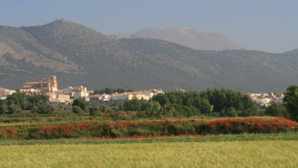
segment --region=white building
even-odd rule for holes
[[[110,99],[113,100],[124,100],[128,99],[129,93],[125,92],[126,93],[115,93],[111,94]]]
[[[17,91],[3,88],[0,88],[0,94],[3,95],[13,95],[11,94],[16,93],[16,92]]]
[[[111,97],[110,95],[106,94],[99,94],[95,95],[90,95],[89,97],[89,101],[92,102],[96,102],[109,101]]]
[[[73,87],[71,86],[69,86],[63,89],[62,90],[62,91],[67,92],[72,92],[73,91]]]
[[[253,97],[258,97],[262,95],[262,93],[248,93],[248,96]]]
[[[4,100],[7,99],[7,96],[0,96],[0,100]]]
[[[79,91],[81,92],[75,92],[74,95],[74,99],[79,98],[85,98],[89,96],[89,93],[87,92],[83,92]]]
[[[73,96],[75,100],[77,98],[82,98],[87,99],[85,98],[89,97],[89,93],[87,92],[87,88],[83,86],[77,86],[79,87],[74,87],[72,88],[72,92],[74,92]]]
[[[66,103],[70,102],[70,96],[69,94],[57,93],[53,92],[49,92],[48,94],[49,98],[49,101],[52,103]]]
[[[141,99],[148,100],[154,96],[155,95],[161,93],[163,93],[161,89],[150,89],[152,90],[139,91],[133,92],[117,93],[112,94],[110,99],[115,100],[126,100],[126,99],[130,100],[134,98],[135,97],[140,100]]]
[[[30,88],[32,89],[23,89],[19,90],[22,92],[31,93],[38,93],[42,90],[38,89]]]

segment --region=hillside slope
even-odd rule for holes
[[[91,89],[97,89],[107,87],[120,87],[137,89],[161,88],[165,90],[173,90],[175,85],[186,90],[202,90],[207,88],[222,87],[248,92],[283,92],[288,85],[298,83],[297,75],[298,71],[298,59],[296,51],[279,54],[273,54],[256,51],[236,50],[214,51],[205,51],[195,50],[172,43],[160,40],[136,38],[126,38],[119,40],[113,40],[85,26],[65,20],[58,20],[46,25],[16,28],[0,26],[0,86],[13,89],[20,88],[26,81],[37,81],[42,77],[48,77],[54,72],[57,76],[59,89],[68,86],[84,85]]]

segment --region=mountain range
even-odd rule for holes
[[[196,50],[214,50],[218,51],[223,50],[240,50],[245,49],[240,46],[222,34],[214,33],[209,33],[198,30],[194,28],[188,28],[174,27],[172,28],[161,29],[155,28],[149,28],[143,29],[131,35],[123,34],[119,34],[107,35],[109,38],[117,40],[125,38],[138,38],[153,39],[157,39],[166,41],[184,46]]]
[[[53,72],[57,76],[58,87],[62,88],[70,85],[74,86],[83,85],[90,89],[98,89],[108,87],[119,87],[140,90],[154,88],[161,88],[165,90],[173,90],[175,86],[188,90],[202,90],[207,88],[222,87],[245,92],[285,92],[287,85],[298,84],[298,66],[298,49],[280,54],[273,54],[265,52],[244,50],[240,47],[236,50],[197,50],[167,41],[150,38],[142,38],[130,37],[114,39],[85,26],[66,20],[57,20],[48,24],[37,26],[15,28],[15,27],[0,26],[0,86],[13,89],[21,88],[24,83],[30,81],[38,81],[42,78],[49,77]]]

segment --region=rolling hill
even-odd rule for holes
[[[256,51],[238,50],[211,51],[195,50],[176,44],[161,40],[137,38],[123,38],[119,40],[112,39],[94,30],[79,24],[65,20],[57,20],[46,25],[15,28],[13,27],[0,26],[0,86],[13,89],[20,88],[26,81],[37,81],[42,77],[49,77],[53,72],[57,75],[59,89],[68,86],[84,85],[91,89],[98,89],[106,87],[115,87],[132,88],[136,90],[155,88],[161,88],[165,90],[173,90],[175,85],[186,90],[202,90],[207,88],[222,87],[245,92],[283,92],[289,84],[298,84],[297,76],[298,72],[298,59],[297,50],[280,54],[274,54]]]

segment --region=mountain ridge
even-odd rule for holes
[[[188,90],[203,90],[207,88],[220,87],[247,92],[282,92],[288,85],[298,83],[297,75],[298,71],[297,65],[298,61],[296,50],[279,54],[273,54],[264,52],[244,50],[234,50],[212,51],[195,50],[173,43],[161,40],[137,38],[125,38],[118,40],[113,40],[98,32],[83,25],[68,21],[59,20],[44,25],[15,28],[0,26],[0,86],[7,88],[20,88],[26,81],[37,81],[42,77],[50,76],[54,71],[58,80],[58,87],[62,88],[71,85],[83,85],[91,89],[96,89],[108,87],[115,87],[132,88],[136,90],[142,90],[152,88],[161,88],[165,90],[172,90],[176,86]]]

